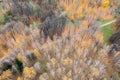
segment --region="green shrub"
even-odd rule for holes
[[[15,64],[16,68],[21,75],[23,71],[23,63],[17,58],[15,58]]]

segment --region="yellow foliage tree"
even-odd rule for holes
[[[11,71],[10,70],[6,70],[8,71],[5,71],[1,74],[0,79],[1,80],[12,80],[12,76],[13,76]]]
[[[24,77],[25,80],[28,79],[34,79],[36,75],[36,72],[34,68],[32,67],[28,68],[30,67],[25,67],[23,71]]]
[[[18,53],[17,58],[21,61],[23,61],[23,55],[20,53]]]
[[[39,54],[39,51],[36,49],[34,49],[34,54],[37,55]]]
[[[23,80],[22,77],[18,77],[17,80]]]
[[[39,49],[34,49],[34,51],[33,51],[35,56],[39,59],[42,57],[39,51],[37,50]]]
[[[102,5],[104,7],[106,7],[111,3],[107,0],[103,2]]]

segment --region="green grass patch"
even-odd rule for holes
[[[3,24],[5,21],[4,16],[2,14],[0,17],[0,24]]]
[[[106,44],[107,43],[109,38],[113,33],[112,24],[111,24],[109,25],[108,25],[104,27],[101,29],[103,33],[103,40],[105,41],[102,41]],[[104,24],[112,20],[101,20],[101,23]]]

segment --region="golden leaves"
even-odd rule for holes
[[[36,49],[34,49],[34,54],[37,55],[39,54],[39,51]]]
[[[111,3],[107,0],[103,2],[102,5],[104,7],[106,7]]]
[[[0,77],[0,80],[11,80],[12,74],[13,73],[9,70],[5,71],[4,71]]]
[[[20,53],[18,53],[17,58],[21,61],[25,60],[24,59],[23,55]]]
[[[18,77],[17,80],[23,80],[23,78],[22,77]]]
[[[32,67],[28,68],[30,67],[25,67],[23,71],[24,76],[27,80],[28,77],[30,79],[35,77],[36,75],[35,69]]]

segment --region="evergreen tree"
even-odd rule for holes
[[[23,63],[17,58],[15,58],[15,65],[19,73],[22,74],[23,70]]]

